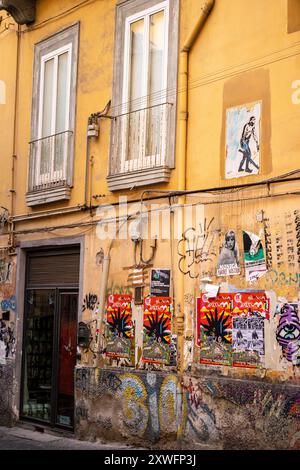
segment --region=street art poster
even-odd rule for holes
[[[279,345],[281,346],[282,350],[283,357],[294,365],[300,365],[300,330],[299,311],[297,303],[286,303],[281,306],[280,312],[279,321],[276,332],[276,338]]]
[[[243,367],[256,368],[262,366],[265,352],[264,343],[264,326],[265,318],[258,318],[251,316],[245,317],[237,316],[233,316],[233,328],[232,335],[233,339],[232,344],[232,358],[233,362],[232,365],[236,367]]]
[[[264,292],[245,292],[234,294],[233,310],[233,314],[239,316],[251,316],[259,318],[264,318],[269,319],[269,308],[270,304],[269,300]]]
[[[143,325],[144,329],[143,336],[143,352],[142,361],[151,363],[168,364],[170,363],[171,348],[171,319],[172,301],[170,297],[149,297],[144,298],[144,314]]]
[[[0,284],[8,284],[12,283],[13,263],[11,262],[5,262],[4,260],[0,260]]]
[[[269,319],[269,300],[263,292],[252,292],[250,293],[237,293],[234,295],[233,308],[233,339],[232,348],[233,366],[238,367],[248,367],[257,368],[262,367],[264,361],[265,351],[265,319]]]
[[[246,281],[251,282],[255,281],[262,276],[267,272],[266,260],[265,257],[262,242],[259,236],[251,232],[243,231],[243,241],[244,255],[245,267]]]
[[[226,148],[225,171],[225,178],[228,179],[241,177],[260,173],[260,137],[261,115],[261,103],[260,101],[230,108],[226,112]]]
[[[2,318],[0,321],[0,363],[5,361],[7,359],[11,359],[15,357],[15,345],[14,326],[14,322],[10,321],[6,321]]]
[[[219,365],[232,365],[232,320],[233,294],[219,294],[217,298],[213,299],[209,299],[204,293],[197,300],[197,335],[196,340],[197,344],[200,348],[200,363],[204,364]]]
[[[132,309],[132,295],[112,294],[108,296],[106,313],[107,329],[106,356],[110,357],[119,358],[130,358],[131,352],[133,345],[133,332]]]
[[[225,235],[224,241],[220,250],[217,266],[217,276],[222,276],[235,275],[240,274],[239,252],[238,245],[235,232],[233,230],[229,230]]]

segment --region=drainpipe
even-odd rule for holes
[[[11,184],[10,193],[11,197],[10,204],[10,222],[9,239],[8,244],[11,254],[14,255],[14,238],[15,240],[14,231],[14,223],[13,219],[14,211],[15,187],[15,161],[17,158],[16,152],[17,144],[17,121],[18,99],[19,79],[20,57],[20,26],[18,23],[18,27],[16,33],[17,38],[16,53],[16,64],[15,79],[14,102],[14,107],[13,130],[13,144],[11,162]]]
[[[178,186],[179,191],[186,191],[186,171],[187,149],[188,110],[188,84],[189,62],[189,53],[195,42],[215,4],[215,0],[207,0],[202,9],[199,17],[191,32],[186,39],[180,52],[179,71],[179,124],[178,149],[179,158],[178,173]],[[178,284],[178,298],[179,302],[177,314],[178,351],[178,363],[180,372],[184,372],[184,283],[184,274],[179,273]],[[179,207],[184,207],[185,201],[185,195],[179,196]],[[182,214],[182,234],[184,231],[184,214]]]
[[[109,247],[106,254],[103,259],[103,271],[101,279],[100,289],[99,296],[99,311],[96,329],[98,334],[96,347],[96,351],[100,354],[101,350],[100,345],[101,347],[101,321],[103,317],[104,313],[106,299],[106,295],[108,282],[110,265],[111,257],[111,252],[114,242],[123,226],[132,216],[128,215],[126,219],[119,226],[114,239],[111,240]],[[97,360],[95,360],[94,365]]]

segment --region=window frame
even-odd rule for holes
[[[136,13],[126,18],[125,23],[124,58],[124,73],[122,91],[123,89],[122,101],[128,107],[131,101],[130,96],[131,78],[130,74],[131,66],[131,44],[130,29],[132,24],[140,20],[144,20],[144,28],[143,47],[144,55],[143,59],[142,90],[141,100],[147,103],[140,107],[146,109],[149,105],[149,84],[150,76],[149,72],[150,30],[149,25],[151,16],[162,11],[164,12],[164,32],[163,83],[161,97],[157,101],[156,105],[163,104],[166,100],[166,96],[168,72],[168,47],[169,43],[168,39],[169,23],[169,2],[165,0],[147,9]],[[121,172],[135,171],[144,167],[155,166],[156,155],[146,155],[146,143],[140,146],[138,158],[130,160],[126,158],[128,154],[127,143],[129,130],[128,125],[121,131],[122,137],[121,166]],[[160,157],[163,159],[166,148],[162,148]],[[147,134],[144,129],[143,141],[147,139]],[[142,126],[147,126],[147,120]],[[142,149],[145,148],[145,155]],[[165,119],[162,123],[165,124]]]
[[[31,125],[30,142],[30,150],[28,166],[28,178],[26,198],[27,205],[30,207],[62,200],[69,200],[71,196],[71,189],[73,185],[74,161],[74,144],[76,113],[76,99],[78,67],[80,22],[78,21],[46,37],[34,44],[33,78],[32,93]],[[39,141],[41,134],[41,126],[40,122],[42,114],[41,109],[41,94],[43,93],[42,82],[42,59],[46,57],[51,57],[57,51],[67,48],[71,43],[71,47],[69,61],[70,66],[69,73],[70,86],[68,88],[68,123],[66,117],[67,147],[66,158],[63,170],[65,179],[54,184],[53,182],[37,184],[40,176],[38,163],[34,157],[32,149],[34,144]]]
[[[68,66],[66,82],[67,82],[66,110],[65,123],[65,128],[64,132],[70,131],[69,127],[70,123],[70,105],[71,83],[72,43],[70,43],[41,56],[40,61],[40,92],[38,110],[38,140],[55,135],[56,135],[55,124],[56,126],[57,110],[57,95],[58,73],[58,57],[68,51]],[[45,62],[54,59],[54,74],[53,72],[54,87],[52,99],[51,132],[49,136],[42,136],[42,130],[44,111],[44,89],[45,67]],[[48,180],[51,184],[51,173],[56,181],[60,176],[60,180],[66,173],[66,169],[68,150],[68,140],[64,143],[63,166],[63,170],[51,172],[48,177],[48,178],[44,176],[48,174],[43,173],[43,179]],[[41,153],[39,148],[38,155],[38,160],[35,177],[37,187],[41,179]],[[54,164],[54,157],[55,145],[51,150],[51,171]]]
[[[124,2],[120,0],[116,7],[115,42],[113,77],[112,107],[116,119],[112,122],[110,144],[109,166],[107,180],[108,188],[113,191],[158,183],[164,183],[170,180],[171,171],[175,166],[176,111],[177,103],[178,64],[179,50],[179,22],[180,0],[128,0]],[[166,93],[161,95],[165,95],[166,111],[168,117],[166,131],[166,144],[165,159],[161,164],[159,159],[152,158],[154,165],[147,168],[136,167],[129,171],[122,166],[122,144],[120,144],[121,133],[116,131],[116,123],[118,116],[128,113],[124,96],[125,66],[125,40],[126,24],[131,20],[143,17],[147,11],[156,12],[162,9],[161,7],[166,8],[167,14],[166,19],[167,23],[165,31],[168,40],[166,53],[167,57],[166,65],[167,69],[166,84]]]

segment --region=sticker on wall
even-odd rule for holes
[[[280,312],[280,317],[276,332],[276,337],[279,344],[282,348],[283,357],[284,357],[290,362],[294,365],[300,365],[300,323],[298,313],[298,303],[286,303],[281,307]]]
[[[255,102],[227,109],[226,114],[226,149],[225,172],[225,178],[228,179],[241,177],[260,173],[260,136],[261,114],[261,102]]]
[[[233,230],[229,230],[225,235],[224,241],[220,251],[220,254],[218,259],[217,270],[217,276],[221,276],[234,275],[240,274],[239,251],[235,232]]]
[[[143,356],[142,358],[143,362],[166,364],[170,364],[170,356],[171,350],[170,346],[171,340],[171,306],[172,302],[170,297],[146,297],[144,300],[144,320],[143,324],[144,328],[143,343]]]
[[[108,296],[106,316],[107,322],[107,332],[106,355],[109,357],[126,358],[130,358],[133,340],[132,302],[132,296],[130,295],[113,294]]]
[[[197,300],[197,331],[196,342],[200,349],[200,363],[204,364],[221,365],[232,365],[232,318],[233,294],[219,294],[217,298],[213,299],[209,299],[204,293]]]
[[[251,282],[255,281],[262,276],[267,272],[266,261],[263,247],[262,242],[259,236],[251,232],[243,231],[243,239],[244,255],[245,267],[246,281]]]

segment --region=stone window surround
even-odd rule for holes
[[[167,94],[167,101],[173,103],[170,121],[168,145],[168,153],[166,157],[166,167],[155,167],[124,173],[117,171],[113,168],[114,163],[112,160],[113,153],[112,151],[113,131],[112,127],[111,136],[109,167],[109,172],[107,179],[109,189],[113,191],[160,183],[167,183],[170,179],[171,169],[175,168],[175,144],[176,122],[176,107],[177,85],[179,31],[179,0],[169,0],[169,30],[168,34],[169,40],[168,67],[167,88],[173,92]],[[114,59],[113,82],[112,107],[117,106],[122,104],[123,89],[124,53],[125,24],[127,18],[137,13],[148,9],[160,3],[160,0],[129,0],[118,2],[116,8],[115,45]]]
[[[65,185],[46,188],[40,190],[28,191],[26,195],[26,201],[28,206],[35,206],[63,200],[69,200],[71,196],[71,188],[73,184],[74,150],[74,135],[75,127],[76,105],[77,70],[79,47],[79,38],[80,22],[76,23],[47,37],[35,44],[34,53],[33,82],[32,105],[31,128],[31,136],[30,141],[36,140],[38,135],[39,103],[41,71],[40,66],[42,57],[50,52],[60,48],[71,42],[72,44],[71,75],[69,125],[69,130],[73,131],[73,137],[70,144],[70,153],[67,165],[67,180]],[[27,173],[30,174],[30,166]]]

